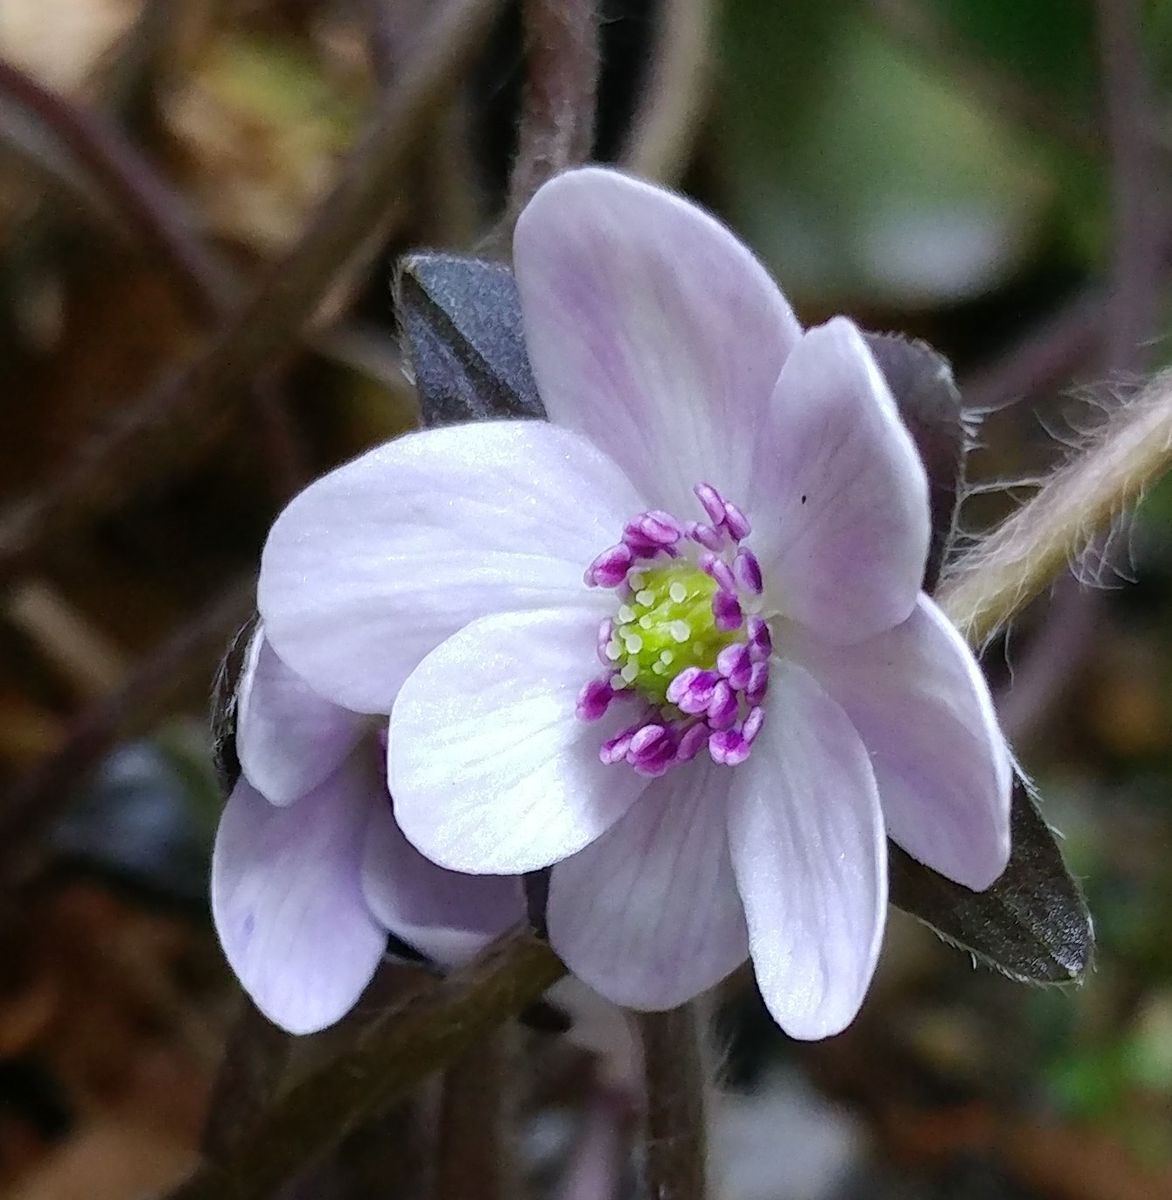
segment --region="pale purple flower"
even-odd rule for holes
[[[790,1034],[814,1038],[838,1031],[855,1015],[876,964],[887,904],[886,835],[919,860],[974,890],[989,886],[1007,864],[1011,761],[974,657],[920,586],[930,535],[925,470],[859,330],[842,317],[804,332],[763,268],[727,229],[681,198],[603,168],[568,172],[542,188],[518,221],[514,256],[528,351],[549,422],[491,422],[409,434],[333,472],[297,497],[276,522],[263,556],[258,602],[276,652],[319,694],[353,711],[389,715],[389,779],[399,826],[428,858],[453,870],[510,876],[553,865],[548,906],[549,939],[574,973],[613,1001],[645,1010],[674,1006],[710,987],[750,956],[768,1008]]]
[[[227,959],[256,1004],[272,1021],[294,1033],[312,1032],[334,1022],[353,1006],[385,954],[388,931],[436,962],[447,966],[475,956],[491,938],[524,918],[523,897],[518,879],[460,875],[436,866],[407,842],[394,820],[386,785],[384,737],[370,719],[322,699],[280,660],[260,629],[250,642],[237,692],[236,744],[243,772],[226,805],[217,834],[212,867],[212,912]]]

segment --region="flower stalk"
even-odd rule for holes
[[[644,1133],[644,1162],[645,1194],[649,1200],[704,1200],[706,1193],[707,1145],[705,1107],[707,1084],[702,1041],[703,1033],[695,1001],[666,1012],[638,1013],[635,1017],[642,1043],[646,1107]]]
[[[1172,466],[1172,374],[1165,373],[1152,380],[1142,391],[1114,412],[1090,445],[1053,474],[1034,498],[950,568],[935,599],[972,645],[981,646],[1057,578],[1096,538],[1105,533]]]

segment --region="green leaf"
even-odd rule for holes
[[[1044,822],[1023,779],[1015,782],[1011,825],[1012,849],[1009,865],[1000,879],[984,892],[974,892],[947,879],[919,863],[890,842],[890,901],[930,926],[946,941],[969,950],[980,960],[1021,982],[1066,983],[1079,981],[1090,964],[1094,943],[1093,925],[1080,888],[1065,866],[1053,832]]]
[[[406,351],[414,371],[423,427],[432,427],[467,421],[515,417],[541,418],[545,415],[528,362],[522,331],[519,295],[510,269],[501,264],[437,253],[421,253],[402,260],[395,291]]]

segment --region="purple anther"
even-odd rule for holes
[[[707,725],[703,722],[698,722],[688,728],[680,738],[676,753],[676,762],[687,762],[694,758],[706,744],[710,731]]]
[[[769,666],[768,661],[760,661],[753,664],[748,682],[744,690],[746,699],[750,705],[759,705],[765,696],[768,686]]]
[[[665,546],[673,545],[678,542],[683,532],[681,525],[672,515],[661,510],[650,510],[640,515],[627,528],[634,527],[645,538],[656,545]]]
[[[639,773],[653,777],[663,774],[671,764],[675,755],[674,739],[664,726],[656,724],[648,724],[639,729],[631,740],[625,760]]]
[[[753,552],[745,548],[741,548],[738,553],[734,562],[732,570],[737,581],[742,587],[753,594],[760,595],[763,589],[763,580],[760,565]]]
[[[727,680],[721,679],[715,686],[706,711],[709,726],[716,730],[728,728],[734,724],[738,714],[738,698]]]
[[[625,759],[634,736],[639,730],[639,726],[632,726],[605,742],[600,749],[599,754],[600,761],[607,765],[612,765]]]
[[[741,732],[746,742],[751,744],[759,733],[764,719],[764,710],[760,707],[754,707],[746,717],[742,725]]]
[[[581,689],[577,701],[576,713],[579,718],[586,721],[596,721],[604,715],[616,694],[608,679],[597,679],[589,682]]]
[[[612,619],[608,618],[602,621],[598,627],[596,647],[599,661],[605,666],[613,668],[613,663],[607,652],[607,648],[610,644],[614,635],[614,623]]]
[[[666,693],[667,700],[679,707],[682,711],[691,715],[699,715],[705,712],[713,694],[713,690],[720,678],[715,671],[705,670],[695,667],[688,667],[681,671],[670,683]]]
[[[726,506],[719,492],[709,484],[699,483],[694,486],[693,490],[706,512],[713,526],[720,526],[725,519],[726,511]]]
[[[698,557],[698,565],[704,572],[714,579],[722,590],[735,594],[736,588],[736,579],[730,566],[723,559],[712,553],[704,553]]]
[[[709,753],[714,763],[727,766],[736,766],[744,762],[749,757],[751,746],[740,731],[733,729],[712,732],[708,742]]]
[[[747,630],[749,638],[750,652],[755,661],[763,661],[767,659],[772,649],[772,637],[767,622],[758,616],[751,616],[748,620]]]
[[[587,586],[600,586],[606,588],[614,588],[623,583],[633,561],[632,549],[624,544],[619,544],[604,551],[595,558],[586,571],[584,577]]]
[[[689,522],[685,529],[686,537],[714,552],[722,549],[725,543],[725,536],[722,530],[699,522]]]
[[[725,516],[722,524],[732,538],[738,542],[748,536],[751,531],[750,523],[741,510],[733,504],[725,502]]]
[[[716,666],[719,672],[729,683],[734,691],[743,691],[747,686],[751,675],[752,663],[748,646],[744,643],[734,643],[721,650],[717,657]]]
[[[741,626],[743,621],[743,616],[739,600],[733,591],[720,590],[714,594],[712,601],[712,608],[716,629],[722,632],[728,632]]]

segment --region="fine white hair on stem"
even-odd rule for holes
[[[948,568],[937,599],[971,644],[984,645],[1015,614],[1046,587],[1061,570],[1078,561],[1087,547],[1112,529],[1172,463],[1172,371],[1156,376],[1146,387],[1124,400],[1088,439],[1082,449],[1054,472],[1031,500]]]

